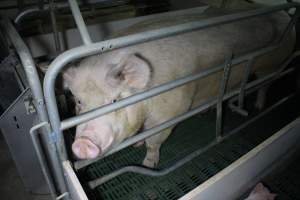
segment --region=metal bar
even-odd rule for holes
[[[61,51],[60,40],[58,31],[57,27],[57,23],[55,13],[55,8],[56,10],[54,0],[49,0],[50,12],[51,19],[53,32],[54,39],[55,43],[56,52],[58,55]]]
[[[114,147],[103,155],[91,160],[81,160],[74,163],[75,170],[76,169],[80,169],[93,163],[101,159],[119,151],[138,142],[139,141],[144,140],[156,134],[157,134],[163,130],[168,128],[190,117],[211,107],[216,105],[218,101],[216,97],[205,102],[204,104],[200,105],[192,110],[176,117],[161,124],[143,132],[136,135],[126,140],[120,144]],[[256,87],[261,84],[270,79],[271,79],[271,81],[275,80],[274,77],[277,79],[293,71],[293,69],[289,69],[279,74],[275,72],[264,77],[258,80],[252,82],[247,85],[245,89],[249,89],[255,87]],[[226,100],[238,94],[240,90],[236,90],[232,91],[224,95],[224,99],[222,100]]]
[[[56,58],[51,64],[49,69],[46,74],[44,81],[44,93],[48,110],[52,110],[49,116],[52,129],[53,129],[57,139],[57,146],[61,148],[60,153],[65,149],[65,144],[63,141],[63,136],[60,130],[82,123],[106,113],[145,99],[141,97],[137,98],[133,97],[126,104],[122,101],[116,103],[84,114],[73,118],[69,120],[66,127],[66,122],[61,124],[60,117],[58,112],[54,89],[55,81],[58,74],[66,64],[75,59],[77,59],[94,54],[114,49],[139,43],[153,40],[173,35],[208,27],[215,25],[229,23],[235,21],[266,14],[293,7],[296,7],[300,4],[292,3],[293,4],[288,4],[254,10],[223,16],[211,18],[203,20],[160,29],[158,30],[148,31],[114,39],[75,48],[65,52]],[[279,45],[275,45],[255,52],[251,54],[244,56],[243,59],[248,59],[249,56],[261,55],[275,49]],[[165,88],[161,91],[157,90],[157,94],[160,92],[169,90],[175,85],[179,86],[180,84],[172,82],[167,86],[161,86],[160,89]],[[147,99],[151,96],[149,91],[143,94]],[[192,81],[191,77],[196,78],[192,75],[186,82]],[[236,60],[236,62],[241,59],[242,58]]]
[[[60,130],[64,130],[85,122],[113,111],[127,106],[157,95],[188,83],[205,77],[222,70],[224,68],[224,64],[204,70],[194,75],[192,75],[172,81],[150,89],[145,92],[138,93],[127,98],[125,98],[113,104],[101,107],[94,110],[89,111],[83,114],[78,115],[74,117],[69,118],[61,122]],[[247,60],[251,57],[260,55],[265,54],[272,51],[276,49],[279,45],[268,47],[246,55],[236,58],[232,60],[232,65],[236,65],[241,63]],[[52,96],[47,94],[46,101],[48,106],[52,108],[52,114],[54,114],[54,106],[52,102],[51,103],[49,98],[52,98]],[[56,120],[55,125],[56,123],[60,124],[60,120],[53,119],[53,121]],[[46,89],[44,88],[44,89],[46,93]],[[55,103],[56,101],[54,97]],[[51,114],[50,117],[51,119]]]
[[[22,64],[25,70],[26,76],[33,95],[33,102],[37,111],[38,116],[40,121],[48,121],[48,117],[44,101],[40,82],[38,74],[32,57],[28,48],[25,44],[16,30],[8,19],[5,19],[0,22],[8,36],[15,48],[20,58]],[[57,149],[54,143],[50,142],[52,137],[49,133],[51,133],[50,128],[45,128],[41,130],[48,134],[42,135],[45,136],[43,139],[45,141],[47,152],[54,171],[55,178],[58,183],[61,192],[66,192],[67,190],[60,160],[59,159]]]
[[[227,134],[219,140],[217,138],[210,143],[206,146],[205,147],[195,151],[182,159],[178,161],[173,165],[171,167],[160,170],[151,169],[140,166],[127,166],[123,168],[116,170],[109,174],[96,179],[89,182],[88,184],[91,189],[93,189],[102,184],[122,174],[130,172],[149,176],[163,176],[169,173],[182,166],[188,162],[192,160],[216,145],[232,136],[239,132],[239,131],[263,116],[270,112],[277,107],[292,98],[297,94],[295,93],[292,94],[280,100],[276,103],[265,110],[245,123],[234,129]]]
[[[56,190],[53,181],[50,177],[51,177],[49,169],[47,166],[46,161],[43,155],[42,156],[42,151],[41,144],[40,144],[38,136],[39,132],[37,132],[37,130],[47,125],[49,126],[49,123],[47,122],[41,122],[41,123],[34,126],[30,129],[30,133],[31,139],[33,143],[34,148],[36,152],[39,162],[40,165],[45,178],[47,183],[49,187],[50,192],[53,199],[56,199]]]
[[[222,138],[223,124],[223,98],[226,91],[227,86],[230,75],[232,63],[233,55],[231,52],[231,54],[227,60],[226,60],[223,72],[223,76],[221,82],[220,81],[219,93],[217,98],[216,113],[216,140],[218,141]]]
[[[291,29],[293,29],[294,25],[296,24],[298,19],[300,15],[300,11],[297,9],[299,8],[297,8],[295,13],[287,26],[283,33],[281,38],[280,39],[281,43],[282,42],[286,39],[288,34],[289,34]]]
[[[146,38],[153,37],[152,39],[156,39],[157,31],[159,34],[161,29],[154,31],[148,31],[144,34],[136,34],[129,36],[123,37],[94,44],[82,47],[75,48],[71,50],[67,51],[59,56],[51,64],[44,81],[44,87],[45,97],[47,104],[48,109],[53,111],[51,115],[55,115],[59,117],[56,107],[56,101],[53,87],[55,82],[56,77],[59,72],[64,66],[66,64],[72,60],[76,59],[96,53],[100,51],[107,51],[106,46],[109,46],[109,49],[120,47],[124,45],[128,45],[132,43],[138,43],[134,38],[138,38],[138,41],[142,40]],[[96,109],[87,113],[73,117],[63,121],[61,125],[61,130],[65,130],[78,124],[83,123],[95,117],[97,117],[103,114],[104,108],[99,108],[102,110]],[[268,47],[250,54],[248,54],[239,59],[240,60],[232,63],[237,64],[245,60],[249,60],[252,56],[253,57],[270,52],[277,48],[280,45],[274,45],[276,46]],[[173,27],[176,31],[181,30],[180,33],[184,32],[178,27],[196,29],[198,29],[194,27],[203,28],[207,26],[204,26],[199,22],[194,22],[185,24]],[[161,90],[157,91],[153,94],[135,101],[134,102],[135,98],[131,98],[129,102],[136,103],[136,102],[150,97],[160,93],[168,90],[173,88],[171,87],[166,87],[164,90],[161,86],[162,92]],[[108,113],[114,110],[110,108],[115,108],[118,109],[126,106],[131,104],[123,106],[119,106],[125,102],[120,101],[112,105],[107,106]],[[60,120],[55,120],[50,114],[50,120],[54,122],[55,126],[59,126],[57,125],[60,124]],[[140,94],[144,95],[149,94],[151,90]],[[220,21],[226,19],[226,17],[221,17]],[[121,43],[117,47],[113,44]],[[165,28],[162,30],[169,29],[170,28]],[[205,25],[209,22],[204,22]],[[161,33],[165,34],[164,31]],[[210,21],[211,23],[214,21]]]
[[[69,4],[75,21],[79,30],[81,36],[84,44],[87,45],[91,44],[92,42],[86,26],[86,24],[85,24],[78,5],[77,0],[69,0]]]

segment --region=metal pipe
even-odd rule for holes
[[[34,13],[42,11],[38,8],[29,8],[31,9],[27,9],[18,14],[14,21],[15,24],[18,25],[19,25],[19,24],[21,20],[22,19],[26,16],[31,14]]]
[[[42,149],[39,140],[38,136],[39,132],[37,132],[37,130],[47,125],[49,126],[49,123],[47,122],[41,122],[41,123],[34,126],[30,129],[30,133],[31,139],[33,143],[34,148],[36,152],[39,162],[40,165],[45,178],[47,183],[49,187],[50,192],[53,199],[56,199],[56,190],[53,181],[50,177],[50,173],[49,169],[46,164],[46,161],[43,155],[42,154]]]
[[[71,60],[94,54],[100,51],[106,51],[109,49],[105,49],[104,46],[109,46],[111,50],[113,47],[118,48],[111,44],[116,44],[123,41],[133,40],[134,36],[138,38],[146,38],[154,32],[159,32],[159,30],[154,31],[147,31],[146,34],[135,34],[133,35],[106,41],[82,47],[75,48],[66,52],[62,54],[56,59],[51,64],[44,81],[44,88],[46,99],[49,99],[49,108],[54,111],[52,115],[57,115],[56,108],[56,102],[55,98],[54,91],[49,85],[54,85],[55,79],[60,70],[64,67],[64,65],[71,61]],[[82,115],[77,116],[64,121],[61,126],[61,131],[76,125],[79,123],[83,123],[89,120],[94,117],[94,114],[98,116],[102,114],[97,113],[97,110],[93,110],[95,111],[88,112]],[[277,46],[268,47],[258,51],[254,53],[245,55],[242,59],[247,60],[251,57],[270,52],[280,45],[275,45]],[[121,101],[114,104],[113,103],[113,107],[122,108],[119,105],[124,101]],[[195,23],[196,22],[192,22],[192,25],[190,22],[188,27],[191,28],[190,26],[194,27]],[[148,98],[157,94],[162,93],[160,92],[153,95],[149,95],[145,98]],[[55,125],[61,121],[55,120]],[[184,24],[182,28],[187,27],[187,24]],[[123,45],[128,45],[123,43],[118,46],[119,47]],[[176,26],[176,30],[181,29]],[[91,115],[90,112],[96,112]],[[86,118],[81,116],[86,115]],[[112,109],[108,112],[113,111]],[[237,64],[236,62],[232,64]],[[223,17],[220,19],[224,19]],[[169,90],[169,88],[165,90]],[[142,94],[145,95],[145,93]]]
[[[143,132],[136,135],[126,140],[120,144],[114,147],[103,155],[91,160],[81,160],[74,163],[74,166],[77,170],[89,165],[101,159],[119,151],[140,141],[150,137],[182,121],[211,107],[216,105],[218,101],[218,98],[214,98],[207,101],[203,104],[197,107],[192,110],[185,113],[165,122],[161,124]],[[252,82],[247,85],[245,89],[249,89],[257,86],[261,84],[270,79],[273,80],[275,76],[277,78],[276,79],[285,75],[293,71],[293,69],[289,69],[279,74],[275,72],[264,77],[258,80]],[[226,100],[238,94],[239,90],[238,89],[225,94],[223,100]]]
[[[48,117],[44,101],[40,82],[38,74],[32,57],[28,48],[16,30],[8,19],[1,20],[1,24],[4,28],[2,29],[5,30],[11,42],[15,48],[20,58],[22,64],[24,68],[29,85],[31,89],[33,98],[33,102],[37,111],[40,121],[48,121]],[[54,171],[55,178],[57,181],[61,192],[66,192],[67,190],[63,173],[63,169],[60,161],[58,155],[57,149],[54,143],[50,142],[53,134],[50,135],[51,131],[48,127],[41,130],[48,134],[42,135],[45,136],[43,139],[45,141],[47,152]]]
[[[131,35],[88,45],[75,48],[65,52],[59,56],[51,63],[44,80],[44,93],[48,110],[52,110],[49,116],[52,129],[53,129],[57,139],[57,146],[65,150],[65,146],[61,130],[68,128],[87,121],[103,114],[137,102],[149,97],[150,91],[143,93],[144,98],[134,99],[136,97],[130,97],[131,99],[125,104],[123,100],[114,104],[92,111],[70,119],[61,124],[60,117],[58,112],[54,89],[55,81],[58,74],[66,64],[73,60],[101,52],[105,52],[114,49],[139,43],[153,40],[173,35],[208,27],[215,25],[229,23],[235,21],[266,14],[293,7],[296,7],[300,4],[292,3],[293,4],[288,4],[254,10],[218,17],[211,18],[195,22],[188,23],[146,32]],[[278,45],[269,47],[244,56],[243,59],[248,59],[254,56],[263,54],[275,49]],[[169,90],[175,85],[179,86],[180,84],[173,82],[166,86],[166,85],[156,88],[156,94]],[[185,83],[192,81],[195,76],[189,76],[189,80],[185,80]],[[234,61],[236,62],[240,60],[244,61],[241,58]]]
[[[175,88],[196,80],[200,79],[222,70],[224,67],[223,63],[221,65],[207,69],[203,70],[200,72],[194,75],[187,76],[183,78],[177,79],[161,85],[150,89],[144,92],[138,93],[127,98],[125,98],[113,104],[101,107],[73,117],[67,119],[62,121],[61,123],[60,130],[64,130],[70,128],[74,126],[88,121],[96,117],[98,117],[113,111],[127,106],[138,102],[145,99],[155,96],[159,94]],[[272,51],[276,49],[279,45],[268,47],[246,55],[236,58],[232,60],[232,65],[236,65],[241,63],[247,60],[251,57],[260,55],[265,54]],[[49,102],[52,111],[54,111],[53,103]],[[46,100],[50,98],[53,98],[47,95]],[[58,119],[56,123],[60,123]],[[51,113],[54,114],[54,112]],[[46,92],[45,88],[44,89]]]
[[[96,179],[89,182],[88,184],[91,189],[93,189],[102,184],[122,174],[130,172],[149,176],[163,176],[169,173],[182,166],[188,162],[192,160],[216,145],[232,136],[239,132],[242,128],[244,128],[258,119],[262,117],[280,105],[284,103],[296,95],[296,93],[294,93],[280,100],[276,103],[265,110],[245,123],[234,129],[219,140],[217,138],[210,143],[206,146],[205,147],[195,151],[182,159],[178,161],[173,165],[171,167],[160,170],[151,169],[140,166],[127,166],[120,169],[116,170],[109,174]]]
[[[87,45],[91,44],[92,42],[86,26],[86,24],[85,24],[82,16],[78,5],[77,0],[69,0],[69,4],[75,21],[80,33],[82,39],[84,44]]]
[[[58,55],[61,51],[61,49],[60,42],[59,33],[57,29],[57,23],[55,13],[55,5],[54,0],[49,0],[50,12],[51,19],[53,32],[54,39],[55,43],[56,52]]]
[[[221,139],[222,138],[223,126],[223,98],[226,91],[227,86],[230,75],[232,63],[233,56],[232,52],[230,56],[226,61],[225,64],[223,71],[223,74],[222,79],[220,83],[219,89],[219,93],[217,98],[216,113],[216,137],[217,141]]]

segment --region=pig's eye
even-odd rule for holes
[[[117,99],[114,99],[110,102],[113,103],[117,102]]]
[[[76,103],[79,105],[81,105],[81,101],[77,99],[76,98]]]

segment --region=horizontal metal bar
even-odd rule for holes
[[[75,21],[80,33],[82,39],[84,44],[87,45],[92,43],[92,41],[89,34],[87,29],[86,24],[85,24],[78,5],[77,0],[69,0],[69,4]]]
[[[207,27],[224,23],[227,23],[256,16],[270,13],[298,6],[299,4],[291,3],[287,4],[273,7],[254,10],[249,11],[236,14],[233,14],[219,17],[215,17],[199,21],[200,22],[193,22],[152,31],[149,31],[128,36],[122,37],[93,44],[81,47],[75,48],[65,52],[56,58],[51,64],[47,73],[46,74],[44,82],[44,87],[45,97],[47,104],[48,109],[53,111],[50,115],[51,124],[60,124],[60,120],[56,119],[58,115],[54,90],[54,86],[55,80],[58,74],[66,64],[73,60],[94,54],[107,51],[113,49],[143,42],[157,39],[168,36],[186,32]],[[62,124],[61,130],[68,128],[87,121],[91,119],[95,116],[100,116],[95,113],[92,117],[87,117],[85,120],[82,116],[78,116],[72,119],[74,120],[76,119],[78,120],[74,123],[70,123],[72,120],[69,120]]]
[[[85,113],[67,119],[62,121],[60,129],[63,130],[70,128],[77,125],[88,121],[96,117],[98,117],[118,109],[123,108],[127,106],[157,95],[167,91],[181,86],[196,80],[199,79],[204,78],[212,74],[222,70],[224,67],[224,63],[215,67],[203,70],[199,73],[175,80],[161,85],[150,89],[144,92],[139,93],[123,99],[113,104],[107,105],[94,110],[89,111]],[[236,58],[232,60],[232,65],[236,65],[248,60],[253,57],[268,53],[274,50],[280,46],[278,45],[274,45],[243,56]]]
[[[76,169],[80,169],[93,163],[107,156],[119,151],[140,141],[150,137],[178,123],[187,119],[192,116],[209,108],[216,105],[217,103],[217,97],[207,101],[203,104],[190,111],[176,117],[150,129],[136,135],[126,140],[120,144],[114,147],[103,155],[91,160],[81,160],[74,163],[75,170]],[[260,79],[247,84],[245,88],[246,90],[257,86],[265,82],[266,81],[275,77],[276,79],[281,77],[293,71],[293,69],[289,69],[283,72],[281,72],[278,76],[277,72],[275,72],[264,77]],[[230,92],[224,95],[223,101],[224,100],[226,100],[238,94],[239,93],[239,89]]]
[[[22,64],[24,68],[29,85],[32,92],[35,107],[40,121],[48,121],[48,117],[45,105],[41,86],[39,78],[35,64],[30,52],[28,48],[18,33],[15,28],[9,20],[10,19],[5,19],[0,22],[6,32],[11,42],[15,48],[20,58]],[[67,191],[64,178],[61,164],[58,157],[57,150],[56,152],[57,147],[53,144],[49,142],[50,132],[50,128],[46,128],[41,130],[48,134],[43,135],[43,139],[45,142],[47,153],[53,169],[54,169],[54,173],[56,181],[57,181],[61,191],[63,192]]]
[[[55,81],[58,74],[66,64],[76,59],[102,52],[105,52],[114,49],[161,38],[191,31],[216,25],[228,23],[256,16],[263,15],[298,6],[300,4],[292,3],[277,6],[264,8],[223,16],[210,18],[196,22],[192,22],[188,23],[146,32],[140,33],[105,41],[76,48],[70,50],[65,52],[59,56],[51,63],[44,80],[44,93],[48,110],[50,110],[49,115],[51,126],[57,139],[57,146],[61,147],[59,153],[62,153],[65,147],[61,130],[67,127],[69,128],[97,117],[105,113],[121,108],[136,102],[133,98],[125,105],[123,101],[98,109],[73,118],[74,119],[68,121],[67,126],[61,123],[54,91]],[[252,58],[255,54],[260,55],[276,48],[279,45],[271,47],[249,54]],[[176,85],[176,83],[169,83],[168,87],[165,86],[165,90],[159,92],[170,90],[173,84]],[[150,95],[148,92],[142,95],[148,94],[148,99]],[[185,80],[187,84],[190,80]],[[144,100],[142,98],[138,101]],[[179,83],[176,87],[180,85]],[[66,155],[61,157],[66,157]]]
[[[117,170],[107,175],[101,177],[97,179],[90,181],[88,184],[91,189],[93,189],[102,184],[122,174],[130,172],[148,176],[163,176],[171,172],[197,157],[219,143],[238,133],[239,131],[257,120],[273,110],[280,105],[284,103],[295,96],[297,94],[295,93],[292,94],[280,100],[276,103],[254,117],[245,123],[234,129],[219,140],[216,139],[203,148],[199,149],[180,160],[170,167],[162,170],[158,170],[146,168],[141,166],[127,166],[123,168]]]

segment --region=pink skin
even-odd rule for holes
[[[72,145],[72,149],[77,158],[82,159],[93,159],[109,150],[114,141],[114,136],[112,128],[107,124],[99,123],[99,119],[95,119],[88,123],[83,124],[77,127],[76,133],[77,132],[75,141]],[[101,130],[101,133],[98,133],[97,130]]]
[[[250,194],[245,200],[274,200],[277,195],[278,194],[271,193],[262,183],[258,183],[260,184],[257,184]]]

